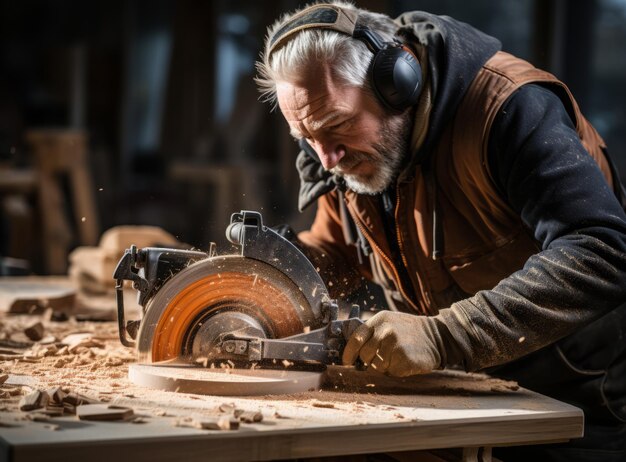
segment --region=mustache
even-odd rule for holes
[[[360,151],[352,151],[347,153],[341,160],[338,165],[330,170],[332,173],[339,174],[346,172],[355,167],[360,163],[372,158],[370,157],[372,156]]]

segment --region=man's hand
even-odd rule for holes
[[[383,311],[378,313],[358,328],[349,339],[343,353],[343,364],[349,365],[354,363],[358,357],[369,367],[386,374],[394,376],[403,377],[432,371],[443,367],[442,358],[445,352],[440,351],[443,347],[440,334],[433,318],[396,312]]]

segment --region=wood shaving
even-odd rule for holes
[[[334,403],[322,402],[318,401],[316,402],[311,403],[313,407],[322,408],[333,409],[337,409]]]

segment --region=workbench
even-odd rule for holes
[[[463,447],[463,461],[491,461],[491,448],[496,446],[538,444],[580,438],[583,432],[583,413],[579,409],[506,382],[477,375],[451,371],[398,380],[337,367],[330,369],[324,390],[296,395],[245,398],[227,398],[154,391],[140,399],[132,395],[134,386],[124,384],[127,398],[116,399],[115,404],[132,405],[137,415],[147,414],[144,423],[78,421],[75,417],[56,418],[53,422],[59,428],[51,430],[49,424],[29,421],[18,426],[0,428],[0,459],[14,462],[87,460],[92,461],[181,461],[272,460]],[[260,410],[265,417],[261,423],[241,426],[237,431],[211,431],[175,426],[176,419],[197,411],[216,408],[224,402],[232,402],[241,408]],[[154,419],[154,407],[166,410]],[[20,377],[12,377],[18,384]]]

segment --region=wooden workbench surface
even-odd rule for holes
[[[127,460],[135,462],[157,460],[268,460],[423,449],[539,443],[574,438],[582,435],[583,412],[573,407],[509,384],[480,376],[445,371],[396,383],[382,376],[378,378],[341,368],[333,369],[326,390],[286,396],[270,396],[252,399],[186,395],[155,391],[147,393],[125,386],[126,397],[116,398],[115,404],[132,406],[136,415],[144,416],[144,423],[78,421],[74,416],[54,419],[57,430],[50,430],[50,423],[15,421],[16,427],[0,429],[5,459],[17,461],[30,460]],[[184,420],[197,414],[218,413],[219,405],[231,402],[243,409],[263,412],[264,421],[244,426],[234,431],[210,431],[180,426]],[[351,391],[335,391],[345,381],[353,384]],[[9,423],[6,414],[2,422]],[[133,392],[141,394],[139,399]]]

